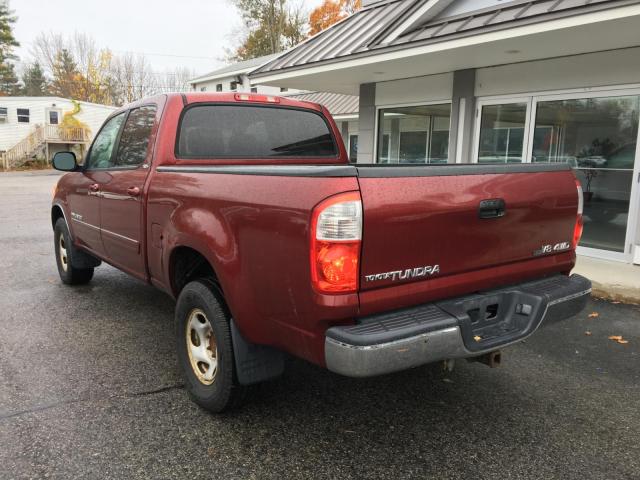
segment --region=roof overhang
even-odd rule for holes
[[[188,81],[189,84],[195,84],[222,79],[236,77],[248,74],[252,69],[243,69],[239,70],[231,71],[218,74],[207,75],[197,78]]]
[[[350,55],[345,57],[267,72],[254,74],[250,77],[261,84],[284,87],[352,94],[358,94],[360,84],[436,74],[471,68],[478,68],[593,52],[640,46],[640,4],[624,6],[531,24],[456,38],[434,43],[399,45]]]

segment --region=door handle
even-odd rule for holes
[[[137,187],[130,187],[127,189],[127,193],[129,196],[136,197],[140,194],[140,189]]]
[[[480,202],[478,211],[478,215],[480,219],[486,219],[503,217],[505,214],[506,206],[504,200],[500,198],[496,199],[490,199],[484,200]]]
[[[100,188],[99,184],[95,183],[90,185],[89,186],[89,190],[91,190],[93,192],[98,192]]]

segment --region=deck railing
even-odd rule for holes
[[[26,161],[28,157],[36,153],[36,150],[47,143],[87,143],[90,139],[90,133],[87,128],[79,127],[69,127],[57,125],[37,125],[26,137],[1,155],[2,167],[6,170],[14,168],[19,165],[21,161]]]

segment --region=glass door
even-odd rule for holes
[[[621,96],[596,96],[584,98],[537,99],[535,103],[535,121],[528,158],[533,162],[567,162],[573,167],[584,191],[584,231],[580,245],[585,248],[630,254],[626,240],[631,232],[629,217],[636,157],[638,133],[638,119],[640,112],[640,95],[635,95]]]
[[[531,104],[531,99],[511,99],[503,100],[498,103],[491,101],[478,101],[478,117],[476,137],[477,138],[475,158],[478,163],[520,163],[525,161],[526,144]]]

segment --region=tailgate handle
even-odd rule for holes
[[[505,201],[499,198],[497,199],[490,199],[482,200],[479,205],[478,213],[479,219],[486,219],[503,217],[505,214],[505,208],[506,210]]]

